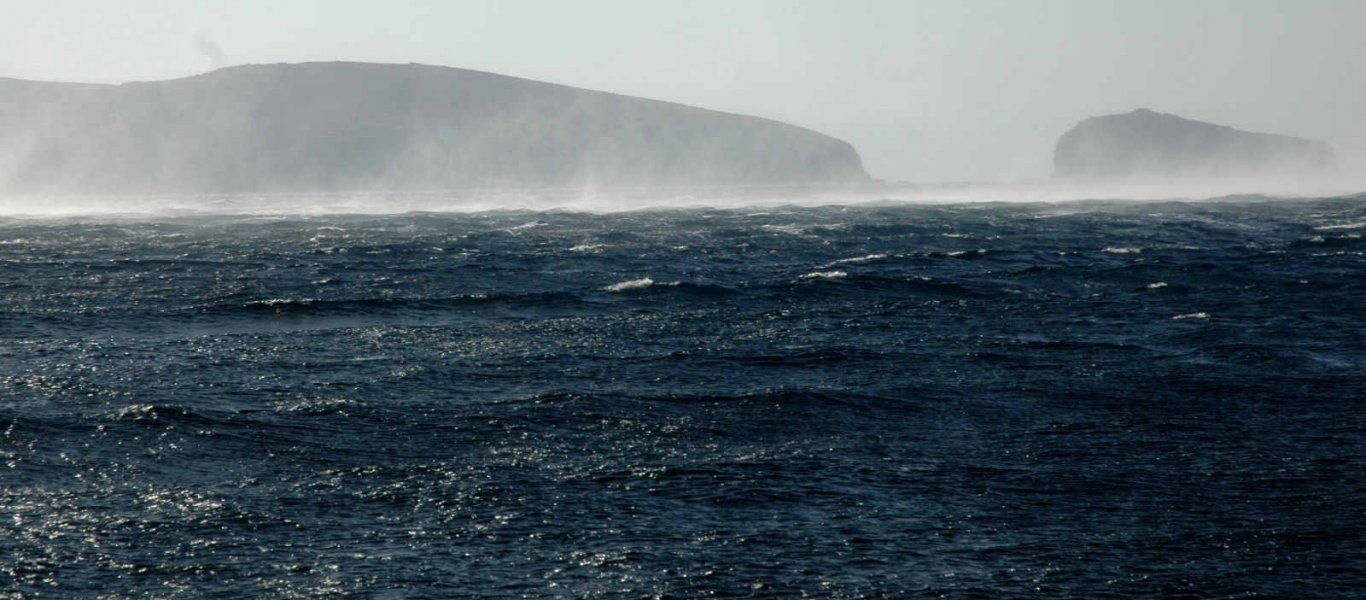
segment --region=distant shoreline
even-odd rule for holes
[[[790,207],[940,205],[1020,203],[1080,203],[1276,201],[1351,198],[1366,200],[1366,186],[1254,188],[1232,185],[1199,188],[1091,186],[1053,182],[984,183],[934,183],[872,182],[846,185],[618,187],[578,188],[483,188],[414,192],[372,191],[342,192],[77,195],[71,194],[0,195],[0,218],[52,218],[97,216],[183,217],[221,215],[278,216],[300,215],[506,212],[511,211],[608,213],[625,211],[732,209]]]

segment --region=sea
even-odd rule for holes
[[[159,213],[0,217],[0,596],[18,598],[470,598],[1349,598],[1366,590],[1366,195],[1319,198],[1224,197],[1210,200],[740,206],[583,212],[570,210],[308,214]]]

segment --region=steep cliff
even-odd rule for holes
[[[798,184],[867,180],[859,155],[847,142],[803,128],[769,120],[462,69],[429,66],[333,62],[232,67],[177,80],[106,85],[55,83],[0,79],[0,191],[167,192],[343,191],[385,189],[422,190],[478,187]]]

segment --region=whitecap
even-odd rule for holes
[[[638,279],[625,281],[617,283],[604,287],[602,290],[613,293],[637,289],[642,289],[652,286],[655,282],[650,278],[647,277]]]
[[[1338,224],[1315,227],[1315,229],[1320,231],[1337,230],[1345,230],[1366,228],[1366,221],[1362,221],[1356,222]]]
[[[838,279],[847,277],[847,272],[838,270],[834,270],[830,271],[819,271],[803,274],[798,278],[802,280],[823,279]]]
[[[246,306],[257,306],[274,307],[285,306],[293,304],[312,304],[315,300],[311,298],[296,299],[290,298],[272,298],[263,300],[255,300],[246,302]]]
[[[595,252],[600,251],[608,247],[606,244],[595,243],[593,244],[579,244],[570,248],[569,251],[574,252]]]
[[[887,254],[875,253],[857,257],[838,259],[825,264],[820,268],[826,268],[843,264],[855,264],[864,263],[887,258]]]
[[[1127,254],[1140,253],[1144,250],[1138,247],[1112,247],[1114,246],[1104,248],[1104,252],[1116,254]]]
[[[1168,287],[1168,283],[1161,281],[1150,283],[1144,287],[1151,290],[1160,289]]]
[[[1194,319],[1208,319],[1210,315],[1206,312],[1197,312],[1195,313],[1190,313],[1177,315],[1172,317],[1173,320]]]
[[[123,407],[113,412],[110,416],[111,420],[139,419],[155,415],[156,406],[152,404],[132,404]]]
[[[274,408],[277,412],[288,413],[307,413],[340,412],[348,408],[356,408],[360,404],[353,400],[338,398],[313,398],[297,399],[293,401],[283,401],[274,403]]]
[[[791,235],[801,235],[806,233],[807,227],[795,224],[777,225],[766,224],[761,226],[762,229],[779,232]]]

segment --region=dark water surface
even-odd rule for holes
[[[662,211],[600,215],[565,213],[406,214],[395,216],[0,219],[0,594],[47,596],[360,596],[775,597],[1351,597],[1366,586],[1366,197],[1295,201],[866,207]]]

